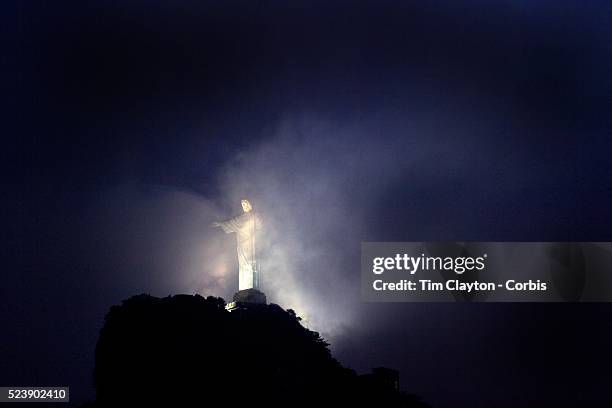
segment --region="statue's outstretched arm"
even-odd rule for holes
[[[235,217],[229,220],[219,222],[215,222],[211,225],[214,227],[221,227],[222,229],[226,234],[238,232],[240,228],[240,226],[238,220],[239,217]]]

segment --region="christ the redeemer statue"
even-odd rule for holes
[[[213,227],[221,227],[226,234],[235,233],[237,240],[237,249],[239,268],[239,291],[251,289],[259,290],[259,268],[256,249],[256,231],[260,230],[262,225],[259,217],[253,210],[251,203],[244,198],[241,202],[243,214],[237,216],[226,221],[213,223]]]

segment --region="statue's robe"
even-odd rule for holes
[[[259,273],[256,254],[256,231],[260,230],[262,226],[260,218],[253,211],[247,212],[228,220],[219,223],[225,233],[236,233],[237,241],[237,250],[239,265],[239,290],[254,288],[259,288]]]

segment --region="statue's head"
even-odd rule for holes
[[[252,206],[248,200],[247,199],[243,199],[242,201],[241,199],[241,204],[244,212],[247,213],[251,211],[252,211]]]

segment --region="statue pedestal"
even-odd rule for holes
[[[252,289],[247,289],[241,290],[235,293],[233,297],[232,302],[228,303],[225,308],[229,311],[233,311],[237,309],[244,308],[248,307],[252,305],[266,305],[266,297],[264,293],[256,289],[250,288]]]

